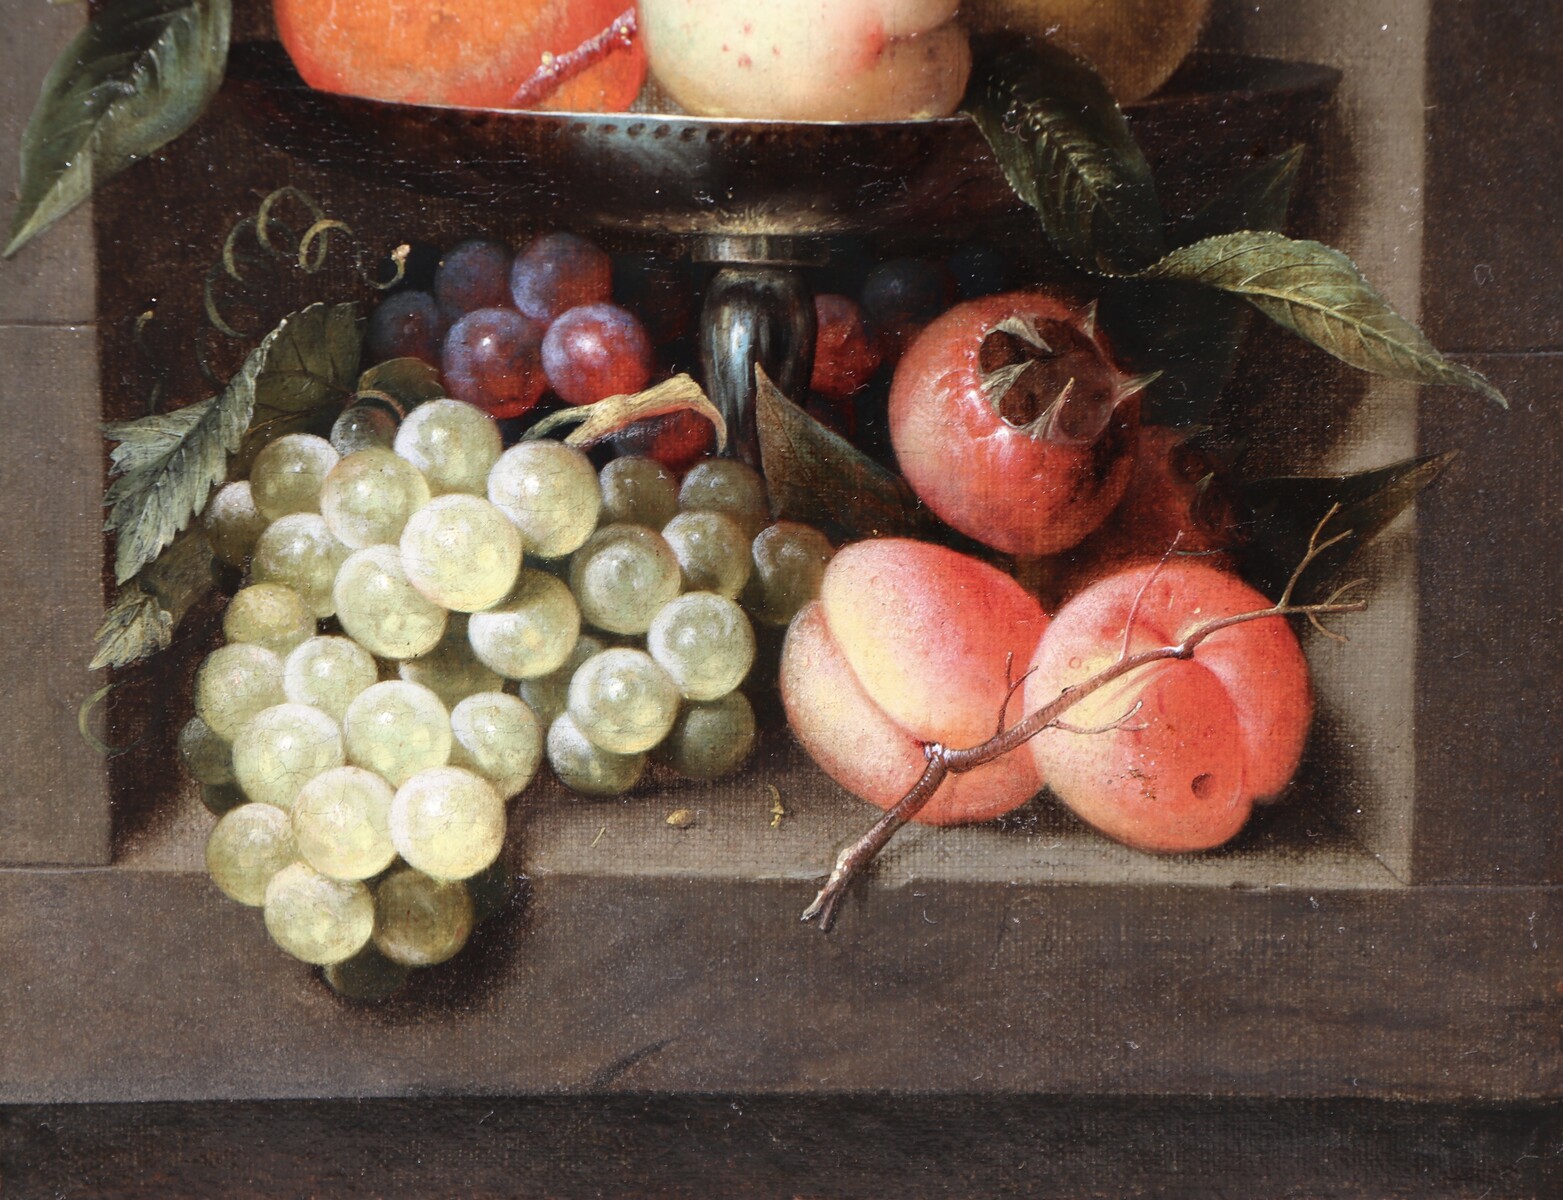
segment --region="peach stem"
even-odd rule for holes
[[[1364,611],[1366,601],[1339,601],[1343,588],[1326,603],[1307,605],[1290,604],[1291,585],[1282,600],[1270,608],[1210,620],[1196,627],[1178,643],[1120,657],[1112,666],[1070,688],[1014,726],[975,747],[956,750],[932,743],[924,748],[929,763],[919,781],[859,839],[840,852],[829,880],[800,918],[805,921],[818,918],[821,930],[829,932],[850,883],[875,859],[899,829],[916,816],[932,798],[948,774],[974,770],[1014,750],[1059,721],[1065,712],[1094,692],[1137,669],[1159,661],[1192,659],[1199,645],[1222,629],[1261,619],[1305,616],[1316,621],[1320,616]],[[1312,551],[1293,578],[1293,582],[1315,555]]]
[[[515,108],[536,108],[562,85],[603,60],[616,51],[630,46],[638,31],[637,8],[632,5],[612,21],[606,28],[571,51],[558,55],[545,55],[543,64],[517,89],[509,104]]]

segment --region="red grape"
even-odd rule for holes
[[[652,458],[674,473],[682,473],[695,463],[715,453],[715,429],[708,419],[691,410],[680,411],[640,421],[619,432],[614,439],[620,454]]]
[[[509,247],[495,240],[478,238],[461,242],[442,258],[434,276],[434,295],[443,313],[452,321],[478,308],[507,307],[512,303],[509,282],[513,254]]]
[[[609,396],[634,393],[643,389],[651,377],[653,362],[651,341],[635,315],[612,304],[591,304],[570,309],[551,324],[542,343],[542,362],[550,385],[561,398],[574,405],[590,404]]]
[[[370,316],[366,336],[366,350],[371,361],[378,362],[400,357],[413,357],[436,366],[440,364],[440,345],[446,326],[433,296],[421,290],[406,290],[390,293]]]
[[[443,347],[442,368],[445,385],[451,397],[479,406],[496,418],[514,417],[534,406],[547,386],[539,357],[544,325],[507,308],[483,308],[463,316],[451,329]]]
[[[867,328],[863,311],[859,305],[844,295],[826,294],[816,296],[817,333],[812,375],[810,385],[813,391],[831,399],[845,399],[867,384],[880,365],[882,356],[876,340]]]
[[[510,277],[511,294],[516,308],[536,321],[551,322],[569,309],[582,305],[610,301],[612,288],[611,261],[608,255],[590,241],[568,233],[552,233],[537,237],[515,258]]]

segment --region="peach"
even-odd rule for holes
[[[1275,616],[1228,627],[1199,644],[1192,659],[1159,661],[1136,670],[1078,702],[1062,718],[1073,728],[1046,730],[1030,742],[1033,759],[1055,794],[1080,817],[1113,839],[1159,853],[1204,850],[1225,843],[1243,827],[1254,804],[1273,799],[1287,786],[1300,763],[1314,708],[1306,661],[1288,621]],[[1116,663],[1126,644],[1130,654],[1175,644],[1208,619],[1264,610],[1271,602],[1239,579],[1202,563],[1177,562],[1131,567],[1093,584],[1065,604],[1039,642],[1025,690],[1025,710],[1031,712]]]
[[[736,3],[732,0],[642,0],[639,11],[641,36],[652,74],[685,109],[697,115],[785,120],[868,121],[944,116],[954,111],[961,100],[971,65],[966,33],[954,20],[960,0],[772,0],[765,4]]]
[[[819,765],[842,786],[879,807],[889,808],[917,782],[927,764],[922,747],[932,742],[963,749],[992,737],[1006,696],[1006,667],[1011,659],[1017,676],[1032,654],[1048,620],[1036,602],[1008,576],[984,563],[939,546],[901,538],[857,543],[838,551],[825,572],[819,599],[806,606],[793,621],[784,644],[780,673],[782,696],[794,734]],[[941,826],[991,819],[1022,804],[1039,790],[1042,781],[1029,753],[1019,749],[976,770],[948,778],[916,820]]]
[[[544,61],[544,56],[568,54],[607,28],[628,6],[625,0],[349,0],[273,0],[278,34],[304,81],[321,90],[410,103],[504,108]],[[645,77],[645,58],[636,45],[618,49],[546,97],[543,107],[560,110],[615,111],[628,107],[638,93]]]

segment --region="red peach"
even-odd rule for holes
[[[926,764],[923,747],[932,742],[960,748],[979,744],[993,735],[1007,693],[1006,670],[1028,662],[1048,621],[1034,599],[1002,571],[943,547],[902,539],[884,539],[851,545],[836,553],[825,573],[819,599],[803,609],[791,625],[783,650],[780,674],[782,696],[794,734],[822,768],[842,786],[880,807],[889,808],[917,781]],[[975,771],[949,777],[916,820],[936,826],[987,820],[1023,804],[1042,784],[1031,755],[1018,750]]]
[[[1031,742],[1034,761],[1056,795],[1080,817],[1109,836],[1141,849],[1163,852],[1199,851],[1220,845],[1240,831],[1254,803],[1272,799],[1285,788],[1299,766],[1314,708],[1306,661],[1286,619],[1266,618],[1223,629],[1203,642],[1190,660],[1165,660],[1139,669],[1077,703],[1063,718],[1073,729],[1048,729]],[[1200,563],[1173,562],[1129,568],[1092,585],[1066,603],[1039,643],[1025,691],[1025,710],[1031,712],[1112,665],[1122,655],[1175,644],[1207,620],[1266,609],[1271,602],[1236,577]]]

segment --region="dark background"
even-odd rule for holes
[[[1167,1098],[817,1096],[799,1097],[653,1097],[20,1107],[0,1109],[0,1196],[407,1195],[928,1196],[1545,1197],[1563,1194],[1563,1109],[1556,1103],[1509,1106],[1339,1101],[1260,1101],[1171,1096]],[[1451,597],[1423,642],[1433,649],[1478,628],[1482,653],[1465,669],[1501,674],[1533,701],[1500,713],[1473,707],[1439,742],[1450,763],[1488,762],[1503,791],[1535,796],[1559,771],[1556,636],[1538,642],[1530,616],[1556,624],[1557,603],[1529,595],[1516,620],[1494,619],[1493,605],[1522,594],[1518,571],[1534,571],[1536,587],[1557,579],[1557,512],[1516,502],[1524,494],[1488,482],[1519,472],[1555,497],[1561,467],[1557,385],[1563,372],[1563,223],[1559,216],[1563,44],[1557,0],[1438,0],[1432,13],[1424,322],[1438,346],[1492,376],[1514,404],[1507,415],[1470,403],[1424,404],[1424,441],[1466,452],[1426,505],[1473,512],[1485,545],[1468,536],[1422,547],[1424,588]],[[1549,829],[1514,828],[1513,843],[1557,847],[1556,810]],[[1489,579],[1464,566],[1473,554],[1510,565],[1509,578]],[[1451,671],[1440,706],[1455,705],[1468,677]],[[1434,875],[1459,876],[1458,863],[1429,864]]]

